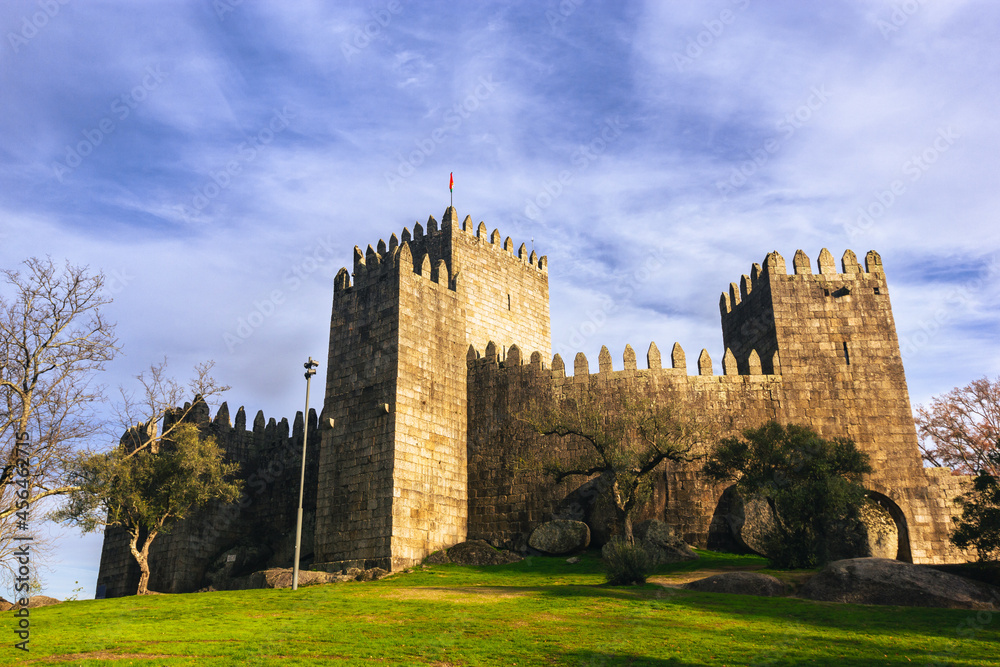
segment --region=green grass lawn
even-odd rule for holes
[[[323,585],[291,590],[241,591],[70,602],[31,611],[31,653],[13,650],[13,618],[7,613],[7,645],[0,653],[0,664],[163,665],[365,665],[564,665],[977,665],[1000,664],[1000,613],[816,603],[804,600],[685,592],[650,583],[643,587],[605,587],[598,554],[590,553],[575,565],[562,558],[531,558],[516,564],[483,568],[440,565],[376,582]],[[658,569],[661,576],[680,571],[763,566],[761,558],[701,552],[701,560]]]

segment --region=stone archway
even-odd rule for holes
[[[892,519],[895,528],[897,545],[895,556],[896,560],[912,563],[907,520],[904,513],[897,503],[883,493],[869,489],[868,497],[878,509],[887,514]]]

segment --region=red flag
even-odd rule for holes
[[[449,191],[453,191],[454,180],[453,176],[453,172],[451,172],[450,176]]]

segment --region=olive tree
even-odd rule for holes
[[[135,428],[133,437],[123,438],[122,444],[111,452],[89,455],[80,461],[76,474],[77,484],[66,505],[53,515],[54,519],[90,532],[100,528],[117,526],[126,530],[129,536],[129,548],[141,571],[137,595],[147,594],[150,575],[149,550],[158,535],[167,533],[192,511],[212,501],[235,502],[241,493],[241,482],[226,479],[237,472],[238,464],[223,463],[223,452],[212,437],[202,438],[197,425],[183,421],[170,429],[169,437],[158,436],[153,429]],[[130,445],[144,439],[144,445],[136,449]]]
[[[573,475],[591,476],[599,473],[605,478],[618,529],[623,540],[629,544],[634,543],[632,528],[632,514],[641,503],[652,472],[663,461],[691,461],[699,455],[699,445],[709,440],[710,427],[698,421],[673,403],[658,403],[648,398],[620,392],[602,396],[583,394],[542,406],[536,405],[521,415],[521,420],[541,436],[574,437],[585,445],[581,454],[570,461],[545,461],[543,470],[558,483]]]
[[[130,550],[140,567],[139,595],[147,593],[149,576],[149,549],[158,534],[168,532],[192,511],[213,500],[232,502],[238,498],[242,484],[226,480],[237,471],[237,465],[223,463],[223,454],[213,438],[201,438],[199,428],[187,419],[195,411],[207,404],[207,399],[229,389],[216,381],[210,373],[214,365],[211,361],[196,365],[194,375],[185,387],[168,374],[166,359],[136,376],[138,392],[120,388],[121,400],[115,404],[114,410],[123,431],[117,447],[105,452],[79,452],[68,475],[73,483],[65,505],[51,515],[54,520],[91,532],[104,527],[122,527],[128,532]],[[177,407],[189,390],[194,394],[193,400]]]

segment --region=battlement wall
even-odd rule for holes
[[[541,438],[516,419],[523,412],[577,396],[604,398],[633,396],[682,407],[719,428],[718,437],[730,437],[770,420],[809,425],[825,437],[850,436],[870,457],[875,471],[864,484],[892,506],[906,541],[900,557],[926,563],[963,561],[963,556],[947,543],[952,508],[948,496],[962,483],[923,471],[917,451],[907,454],[908,427],[894,419],[891,383],[886,396],[866,379],[774,374],[739,372],[731,351],[727,350],[722,375],[713,375],[711,360],[703,350],[696,375],[688,373],[683,349],[674,344],[669,368],[663,368],[656,343],[649,345],[646,369],[638,369],[632,346],[625,346],[621,370],[615,370],[608,348],[601,348],[597,373],[591,373],[586,356],[577,354],[571,376],[558,354],[546,365],[537,351],[525,363],[516,345],[504,354],[491,342],[482,355],[470,347],[466,357],[469,375],[468,438],[469,482],[469,536],[518,549],[536,525],[554,518],[584,518],[579,500],[595,482],[595,478],[571,477],[558,484],[542,472],[545,463],[571,461],[589,452],[586,442],[572,438]],[[713,484],[702,475],[700,462],[664,464],[654,472],[654,499],[641,518],[662,518],[676,527],[685,540],[697,546],[719,548],[727,539],[728,526],[712,523],[727,485]],[[781,371],[785,364],[775,357],[774,366]]]
[[[650,399],[657,403],[678,405],[719,426],[721,437],[738,434],[743,428],[779,418],[783,379],[780,375],[738,374],[731,354],[727,354],[724,375],[714,375],[711,360],[704,350],[699,358],[698,373],[689,376],[683,348],[674,344],[669,368],[663,368],[658,347],[652,342],[647,353],[647,369],[638,369],[633,348],[626,345],[620,370],[615,370],[607,347],[602,348],[596,373],[591,373],[585,354],[576,354],[572,376],[567,374],[562,358],[555,354],[550,365],[543,364],[541,354],[535,351],[524,364],[519,347],[511,346],[501,362],[498,347],[490,342],[482,355],[470,347],[466,356],[469,373],[469,538],[489,539],[517,549],[535,526],[552,518],[583,518],[566,515],[574,506],[573,495],[594,478],[569,478],[557,485],[541,471],[551,461],[569,462],[588,452],[588,444],[575,438],[541,438],[518,423],[517,416],[532,406],[545,406],[579,395],[601,398],[628,396]],[[726,485],[709,484],[700,474],[700,465],[664,464],[654,473],[656,493],[647,518],[662,518],[674,525],[689,543],[704,547],[709,544],[713,513]]]
[[[762,265],[754,262],[749,274],[743,274],[739,283],[730,283],[728,294],[724,292],[720,299],[720,309],[724,317],[740,310],[740,306],[749,300],[750,295],[761,286],[763,281],[771,278],[805,282],[831,283],[841,281],[873,281],[872,287],[886,284],[881,257],[873,249],[866,254],[864,270],[860,265],[854,252],[849,249],[844,252],[841,259],[842,270],[838,273],[833,256],[828,249],[823,248],[817,260],[818,273],[813,274],[808,256],[800,249],[796,251],[793,260],[793,274],[788,274],[784,258],[775,250],[767,254]],[[744,305],[744,310],[752,306]]]
[[[369,283],[389,267],[408,266],[397,258],[397,253],[407,245],[414,272],[429,277],[436,282],[441,281],[455,289],[451,278],[459,271],[454,262],[456,236],[476,240],[471,244],[464,244],[465,249],[473,248],[496,253],[498,258],[503,257],[514,265],[520,265],[547,273],[547,258],[538,256],[533,249],[529,251],[522,242],[515,255],[513,240],[508,235],[501,244],[501,234],[496,228],[490,235],[484,222],[480,222],[478,228],[474,228],[471,216],[467,216],[460,226],[456,224],[458,216],[450,206],[446,211],[440,226],[434,216],[429,216],[425,227],[416,221],[412,234],[406,226],[400,235],[392,234],[387,242],[381,238],[374,248],[370,243],[364,251],[359,245],[354,248],[353,286],[358,287]],[[335,290],[339,292],[352,286],[351,276],[344,266],[335,282]]]

